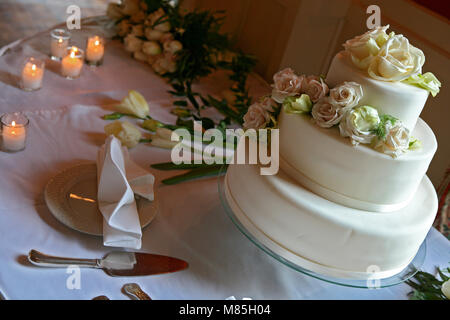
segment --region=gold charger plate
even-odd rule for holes
[[[103,217],[97,206],[97,171],[95,162],[94,163],[82,164],[66,169],[55,176],[48,182],[44,193],[46,203],[50,211],[57,220],[70,228],[83,233],[98,236],[103,236]],[[141,225],[143,229],[150,224],[157,214],[157,198],[155,195],[155,201],[150,201],[144,198],[136,197],[136,201]]]

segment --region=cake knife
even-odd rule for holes
[[[183,260],[171,257],[153,254],[118,251],[114,251],[107,254],[101,259],[84,259],[72,258],[49,256],[33,249],[29,252],[28,259],[32,264],[41,267],[50,267],[57,268],[73,266],[102,269],[110,276],[140,276],[170,273],[183,270],[188,267],[188,263]]]

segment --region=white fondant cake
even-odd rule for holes
[[[385,278],[398,273],[410,263],[424,239],[434,219],[437,208],[437,199],[434,188],[426,175],[408,207],[389,213],[377,213],[348,208],[327,200],[309,191],[282,171],[274,176],[261,176],[257,165],[231,165],[228,169],[226,177],[227,201],[243,224],[247,220],[266,237],[277,244],[282,249],[275,253],[283,255],[285,251],[292,254],[294,258],[287,256],[286,258],[297,263],[301,266],[313,271],[336,277],[365,279],[375,277]],[[369,272],[371,265],[378,268],[380,276]]]
[[[384,212],[394,211],[406,206],[414,194],[427,170],[437,148],[437,144],[434,134],[424,121],[420,119],[412,135],[422,141],[423,147],[419,150],[407,153],[401,157],[395,159],[388,155],[376,151],[365,145],[352,146],[349,141],[341,137],[337,128],[326,129],[317,127],[307,115],[286,114],[282,109],[279,121],[280,135],[280,167],[292,176],[291,177],[327,199],[347,206],[364,210]],[[310,181],[305,180],[305,175]]]
[[[399,82],[390,82],[377,80],[370,78],[366,72],[359,69],[353,65],[349,56],[345,51],[339,53],[334,57],[327,75],[326,82],[331,88],[345,81],[353,81],[360,84],[363,90],[363,96],[358,105],[369,105],[376,108],[382,114],[388,114],[400,119],[404,124],[411,132],[414,128],[428,97],[428,91],[411,85]]]
[[[436,139],[431,129],[419,117],[430,91],[434,97],[439,91],[440,83],[432,73],[421,74],[425,58],[421,50],[412,46],[404,36],[386,32],[388,27],[379,27],[344,43],[345,51],[335,56],[325,81],[317,76],[296,75],[292,69],[286,68],[275,75],[272,96],[263,99],[251,106],[244,118],[244,129],[279,128],[279,148],[280,172],[274,176],[262,176],[257,165],[229,165],[225,181],[225,193],[229,204],[237,217],[246,228],[265,245],[290,261],[313,271],[338,277],[363,279],[389,277],[399,272],[412,261],[432,224],[437,210],[437,197],[433,186],[425,174],[437,148]],[[379,268],[375,275],[369,269],[373,267]]]

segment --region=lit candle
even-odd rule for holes
[[[44,72],[45,62],[34,58],[30,58],[26,60],[26,61],[22,70],[21,79],[21,85],[24,91],[32,91],[37,90],[41,88]]]
[[[63,29],[56,29],[51,32],[51,56],[52,60],[61,60],[64,56],[66,52],[67,48],[69,44],[70,34],[69,32]]]
[[[87,41],[86,54],[86,61],[91,65],[101,65],[104,54],[104,42],[102,38],[98,36],[92,36],[94,37],[89,37]]]
[[[75,47],[70,47],[67,51],[67,55],[62,59],[61,66],[61,71],[62,75],[68,79],[74,79],[80,76],[81,70],[83,66],[83,51]]]
[[[25,148],[26,136],[27,131],[26,128],[28,124],[28,119],[24,115],[18,114],[6,114],[1,117],[2,131],[2,150],[9,152],[15,152],[23,150]]]

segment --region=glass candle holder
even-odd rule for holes
[[[105,48],[104,44],[104,40],[102,37],[98,36],[93,36],[88,38],[86,48],[86,54],[85,52],[86,60],[87,64],[93,66],[98,66],[102,64],[104,55]]]
[[[42,82],[44,74],[45,66],[45,61],[31,57],[26,60],[23,65],[21,75],[21,80],[20,85],[23,90],[28,91],[32,91],[39,90],[42,86]]]
[[[83,56],[84,58],[84,52],[80,49],[76,47],[69,47],[67,50],[65,55],[61,62],[61,74],[68,79],[75,79],[79,77],[84,63]]]
[[[1,129],[1,150],[8,152],[17,152],[25,149],[27,133],[27,129],[29,122],[27,117],[20,113],[11,113],[9,114],[5,114],[0,117]]]
[[[71,35],[67,30],[61,29],[55,29],[51,31],[51,52],[50,56],[52,60],[56,60],[58,61],[62,59],[65,55],[66,52],[69,45],[69,42]]]

